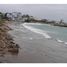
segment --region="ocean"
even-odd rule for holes
[[[52,39],[57,41],[58,42],[62,42],[66,44],[67,44],[67,28],[65,27],[53,26],[48,24],[44,24],[34,23],[26,23],[24,26],[30,30],[34,32],[42,35],[46,37],[44,38],[52,38]]]

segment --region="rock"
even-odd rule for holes
[[[12,45],[8,45],[8,48],[13,48],[15,46]]]
[[[6,38],[8,40],[13,40],[12,37],[13,36],[7,35]]]
[[[18,48],[10,48],[9,47],[8,52],[17,53],[19,52]]]
[[[0,51],[3,51],[5,49],[1,48],[0,47]]]
[[[19,45],[14,43],[13,41],[13,37],[9,34],[6,32],[9,31],[9,27],[4,25],[3,25],[1,26],[0,27],[0,56],[4,56],[3,55],[8,53],[9,52],[12,54],[16,54],[14,53],[18,54],[19,50],[18,47],[19,49]]]
[[[19,46],[20,45],[16,44],[16,47],[19,48]]]
[[[12,40],[10,43],[11,44],[15,44]]]

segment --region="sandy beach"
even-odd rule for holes
[[[15,43],[19,44],[20,48],[18,55],[6,55],[6,56],[2,58],[1,56],[0,59],[2,59],[3,62],[7,62],[7,63],[11,62],[12,63],[17,63],[15,62],[20,63],[62,63],[66,62],[67,64],[67,45],[66,45],[62,43],[60,43],[52,39],[45,38],[45,37],[40,34],[35,33],[29,30],[23,26],[22,27],[20,23],[19,25],[17,24],[9,24],[9,27],[13,29],[14,30],[7,32],[11,35],[12,35],[15,42]]]

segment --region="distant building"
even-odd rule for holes
[[[22,14],[19,12],[14,12],[10,13],[7,13],[7,16],[9,19],[10,20],[18,21],[19,20],[22,18]]]

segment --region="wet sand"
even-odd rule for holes
[[[20,48],[18,55],[13,55],[15,56],[11,55],[7,55],[3,58],[0,57],[0,59],[1,59],[5,62],[10,63],[8,62],[13,63],[67,63],[67,45],[63,44],[64,43],[59,43],[56,41],[52,39],[48,39],[43,36],[39,34],[34,33],[27,29],[22,26],[17,24],[18,25],[14,24],[16,25],[13,24],[8,26],[14,30],[7,32],[10,33],[13,37],[14,41],[18,44],[19,44]]]

